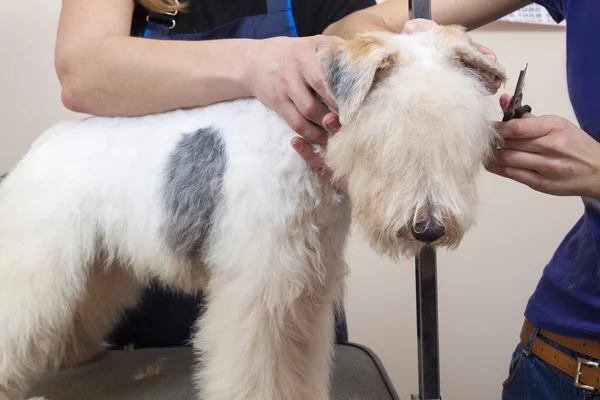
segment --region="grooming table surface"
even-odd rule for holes
[[[30,390],[29,397],[43,397],[48,400],[196,400],[191,379],[192,365],[194,361],[192,350],[188,348],[167,348],[165,349],[144,349],[129,351],[109,351],[96,361],[86,365],[62,370],[47,376]],[[375,355],[365,347],[353,344],[341,344],[336,346],[332,386],[331,400],[399,400],[386,372]]]

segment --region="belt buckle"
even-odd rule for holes
[[[591,386],[586,385],[579,382],[579,378],[581,374],[581,368],[583,364],[589,367],[596,368],[600,368],[600,363],[587,360],[578,357],[577,360],[575,375],[574,380],[574,386],[578,388],[590,391],[597,391],[597,389]]]

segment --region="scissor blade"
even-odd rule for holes
[[[522,102],[525,77],[527,71],[528,63],[526,63],[522,69],[519,74],[514,94],[511,98],[504,114],[504,121],[507,121],[513,118],[516,109],[520,107]]]
[[[525,76],[527,71],[528,63],[525,63],[524,67],[523,68],[520,72],[518,79],[517,84],[513,98],[513,101],[512,108],[515,109],[521,106],[521,102],[523,95],[523,91],[525,79]]]

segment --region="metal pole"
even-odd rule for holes
[[[408,0],[409,14],[409,19],[431,19],[431,5],[430,0]]]
[[[439,350],[438,315],[437,292],[437,257],[435,249],[426,244],[415,261],[416,295],[416,304],[418,351],[418,362],[419,396],[413,395],[413,400],[441,400]]]
[[[417,330],[418,344],[418,365],[419,395],[412,395],[412,400],[442,400],[440,384],[439,341],[437,289],[437,257],[436,250],[427,244],[415,259],[416,299]],[[409,19],[431,19],[431,0],[408,0],[409,14]]]

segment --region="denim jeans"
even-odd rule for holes
[[[527,344],[519,343],[513,353],[510,364],[508,377],[503,383],[503,389],[502,400],[600,400],[600,392],[593,392],[574,387],[574,379],[531,353],[530,348],[533,338],[538,332],[538,328],[534,328]],[[600,361],[566,348],[538,334],[536,340],[542,340],[573,358],[581,357],[591,361]]]

